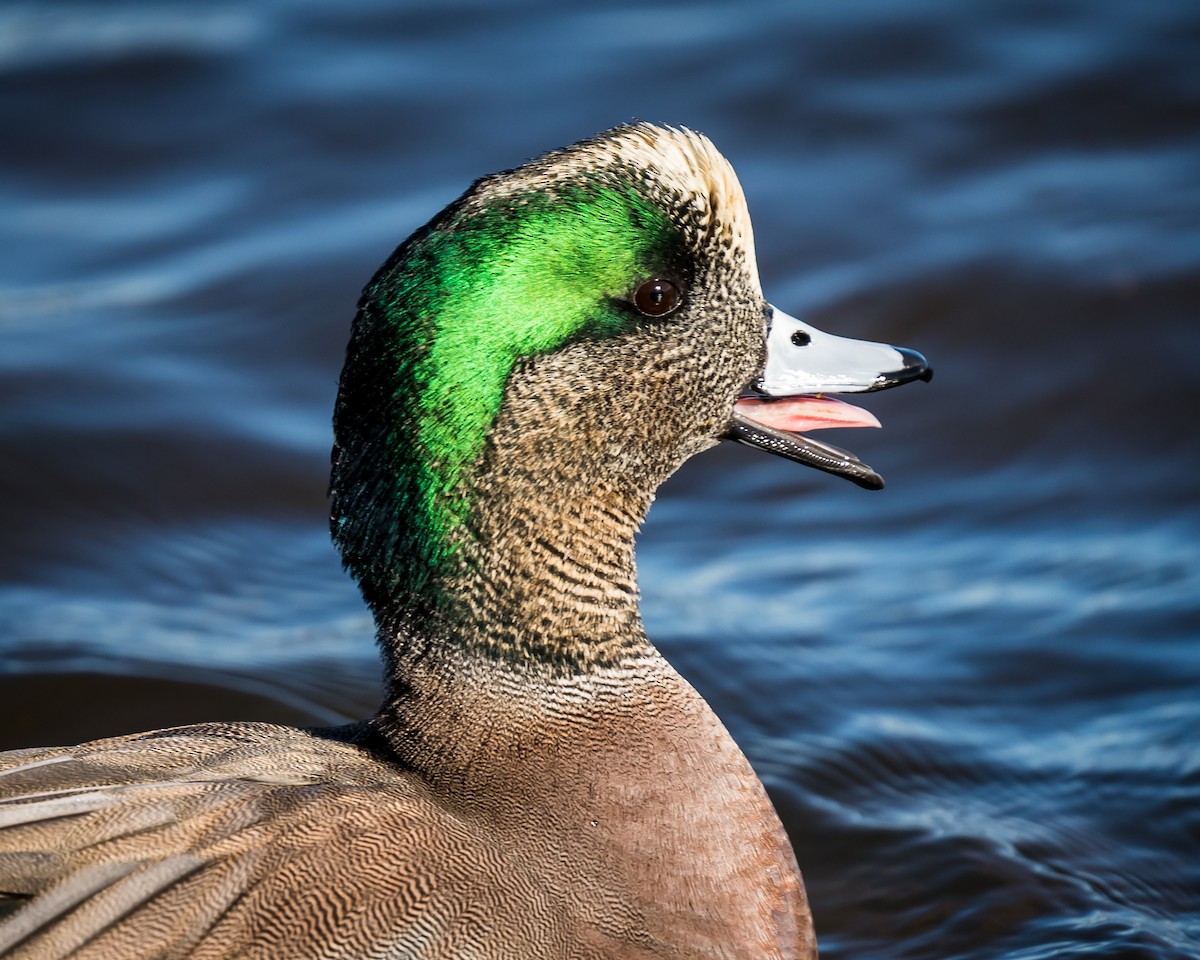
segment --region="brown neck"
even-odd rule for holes
[[[618,489],[602,478],[565,482],[561,472],[550,480],[509,466],[491,473],[483,503],[503,505],[503,509],[480,509],[455,574],[438,584],[439,602],[382,628],[390,685],[400,692],[417,682],[416,665],[434,661],[497,662],[536,683],[550,677],[585,674],[656,654],[645,635],[639,611],[633,539],[651,499]]]
[[[406,660],[401,679],[394,679],[388,697],[371,724],[400,762],[451,793],[474,790],[482,779],[491,780],[494,797],[520,795],[522,781],[532,775],[521,768],[536,761],[561,762],[560,750],[543,751],[552,733],[565,749],[597,721],[608,725],[618,715],[635,724],[630,703],[649,699],[653,687],[672,691],[670,697],[695,695],[656,651],[631,655],[609,666],[592,666],[585,671],[565,672],[560,665],[536,661],[518,662],[497,658],[487,652],[463,646],[447,646],[431,656]],[[516,787],[501,787],[499,780]]]
[[[570,672],[612,664],[631,653],[644,652],[648,647],[640,616],[633,537],[643,520],[651,498],[618,488],[610,479],[520,474],[508,466],[494,472],[484,502],[505,505],[499,510],[481,509],[475,522],[473,550],[452,588],[461,599],[470,641],[501,657],[555,664]]]
[[[380,622],[392,680],[403,687],[413,658],[441,657],[446,650],[463,648],[499,660],[565,674],[585,672],[653,653],[639,614],[634,541],[658,487],[686,457],[714,441],[696,438],[686,449],[672,449],[648,422],[614,439],[611,411],[623,400],[617,387],[605,383],[582,396],[579,351],[563,350],[514,374],[483,454],[466,483],[472,512],[458,538],[456,564],[392,624]]]

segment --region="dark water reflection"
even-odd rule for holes
[[[326,540],[324,518],[330,406],[356,291],[394,244],[477,176],[633,116],[685,123],[709,133],[736,164],[752,202],[765,287],[774,303],[839,332],[910,344],[936,360],[938,380],[872,402],[886,428],[852,443],[890,482],[877,496],[743,449],[720,449],[691,464],[663,490],[640,546],[650,632],[717,707],[769,783],[804,865],[826,957],[1187,958],[1200,954],[1200,506],[1195,417],[1200,402],[1200,8],[1182,2],[609,4],[577,11],[545,3],[446,3],[433,10],[388,3],[17,3],[0,8],[0,510],[0,741],[62,741],[204,717],[325,721],[368,711],[377,692],[369,621]]]

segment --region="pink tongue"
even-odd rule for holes
[[[765,400],[746,398],[739,400],[734,407],[735,411],[760,424],[775,429],[798,433],[828,428],[865,427],[881,427],[880,422],[870,412],[843,401],[828,397],[801,396],[774,400]]]

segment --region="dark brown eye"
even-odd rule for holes
[[[682,298],[678,287],[672,281],[656,277],[643,282],[635,291],[633,297],[634,306],[643,314],[652,317],[661,317],[670,313],[678,307]]]

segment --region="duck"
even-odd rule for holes
[[[853,454],[807,435],[820,428],[878,426],[872,414],[834,395],[871,392],[930,377],[929,364],[916,351],[831,335],[777,309],[763,299],[745,195],[730,164],[707,138],[686,128],[637,122],[619,126],[478,181],[394,251],[362,291],[336,398],[330,491],[332,537],[374,617],[385,677],[383,704],[370,719],[334,728],[305,729],[265,723],[214,722],[0,755],[0,893],[14,908],[0,925],[0,954],[10,960],[184,958],[195,960],[448,960],[453,959],[816,958],[811,912],[794,852],[761,781],[712,709],[650,642],[641,620],[633,541],[659,486],[692,456],[729,439],[876,489],[881,477]]]

